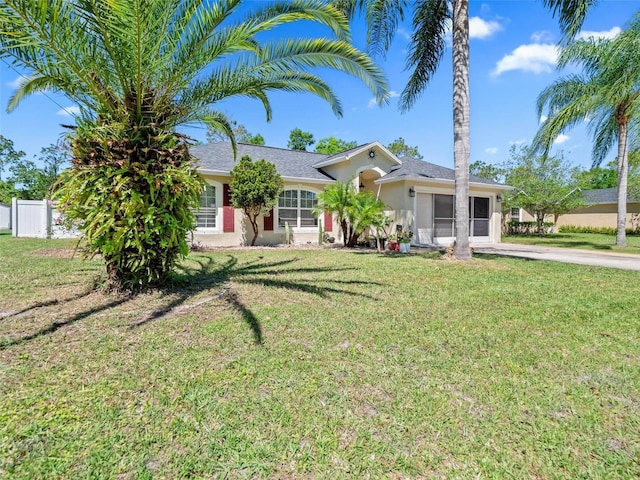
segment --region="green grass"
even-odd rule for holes
[[[0,478],[396,478],[636,478],[640,473],[640,302],[636,301],[639,272],[485,256],[466,263],[447,260],[435,253],[405,255],[329,250],[280,249],[230,250],[191,254],[174,289],[128,297],[105,296],[93,290],[101,271],[100,262],[66,258],[68,242],[2,238],[0,246]]]
[[[502,235],[502,241],[504,242],[533,245],[584,249],[616,252],[621,253],[640,254],[640,236],[634,235],[627,235],[627,247],[616,247],[616,237],[611,235],[599,234],[575,233],[554,233],[545,235],[541,237],[537,235],[526,236],[522,235]]]

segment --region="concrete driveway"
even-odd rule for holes
[[[473,244],[474,251],[478,253],[543,260],[605,267],[640,271],[640,255],[603,252],[591,250],[584,250],[567,248],[547,247],[505,243],[497,244]]]

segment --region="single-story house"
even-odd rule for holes
[[[617,188],[606,188],[608,189],[583,190],[583,197],[586,203],[584,207],[580,208],[559,216],[556,225],[557,227],[567,225],[586,227],[605,227],[616,228],[617,224]],[[628,197],[627,202],[626,228],[638,228],[640,220],[640,198]]]
[[[285,182],[285,188],[271,214],[259,219],[260,231],[256,244],[271,245],[283,243],[285,238],[285,221],[289,224],[292,242],[299,244],[318,243],[319,221],[325,231],[341,241],[339,227],[334,216],[325,213],[320,219],[313,215],[312,209],[317,203],[316,195],[336,181],[353,181],[356,188],[370,191],[388,206],[387,214],[393,219],[393,223],[414,232],[412,243],[416,245],[449,244],[454,241],[454,170],[412,158],[398,158],[379,142],[371,142],[334,155],[245,144],[238,144],[237,158],[247,155],[254,160],[264,159],[274,164]],[[231,206],[229,189],[230,173],[235,164],[231,143],[217,142],[191,147],[191,154],[199,160],[199,171],[207,181],[197,218],[197,226],[193,235],[193,241],[209,246],[235,246],[246,243],[252,232],[243,212]],[[471,175],[470,180],[470,233],[472,242],[499,242],[501,233],[501,194],[510,187]]]

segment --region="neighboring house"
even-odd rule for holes
[[[585,227],[607,227],[616,228],[617,222],[617,192],[616,188],[607,188],[609,189],[584,190],[583,195],[587,206],[559,216],[556,226],[571,225]],[[626,228],[638,228],[640,225],[640,198],[627,197],[627,205]]]
[[[342,241],[336,220],[326,213],[319,220],[311,212],[317,202],[316,195],[336,181],[353,181],[357,188],[370,191],[388,206],[387,214],[393,219],[393,224],[414,231],[413,245],[450,244],[454,239],[454,170],[411,158],[398,158],[377,141],[332,155],[244,144],[238,144],[237,158],[247,155],[254,160],[264,159],[274,164],[285,182],[285,189],[271,215],[259,219],[260,231],[256,244],[267,245],[284,243],[285,221],[289,224],[294,244],[317,243],[319,222],[327,233]],[[246,243],[251,230],[242,211],[231,207],[229,186],[231,170],[235,164],[230,143],[220,142],[192,147],[189,152],[199,160],[199,170],[207,182],[197,217],[197,225],[192,240],[208,246],[236,246]],[[501,193],[510,187],[471,175],[470,180],[470,233],[472,242],[499,242],[501,231]]]

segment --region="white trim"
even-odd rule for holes
[[[231,176],[229,171],[217,170],[215,170],[200,168],[199,167],[195,169],[201,174],[206,175],[213,175],[229,177]]]
[[[455,180],[442,179],[438,178],[417,177],[413,176],[409,177],[402,176],[402,177],[387,178],[383,177],[374,181],[375,184],[380,184],[398,182],[419,182],[424,184],[426,182],[447,185],[455,185]],[[497,184],[490,184],[475,182],[469,182],[469,186],[479,187],[490,190],[513,190],[515,187]],[[424,185],[413,185],[417,193],[419,188],[430,188]]]
[[[298,203],[300,200],[300,196],[299,192],[302,190],[314,193],[316,196],[323,191],[303,184],[299,184],[295,185],[285,185],[284,191],[298,191]],[[279,225],[279,201],[273,208],[274,222],[274,232],[285,232],[285,227]],[[296,226],[290,226],[292,233],[310,233],[317,232],[319,225],[300,227]],[[297,206],[297,221],[299,222],[300,219],[299,214],[301,206]],[[324,219],[320,217],[316,217],[317,222]]]
[[[196,226],[193,231],[195,234],[218,234],[223,232],[222,224],[223,222],[223,210],[222,206],[223,200],[223,184],[217,181],[205,178],[207,184],[212,186],[215,188],[216,214],[216,227],[198,227],[196,221]],[[198,212],[194,210],[194,215],[198,215]]]
[[[377,141],[376,141],[363,145],[361,147],[354,150],[350,150],[348,154],[335,157],[316,163],[312,165],[315,168],[320,168],[350,160],[350,159],[364,152],[376,149],[381,150],[395,165],[401,165],[402,161],[391,152],[383,145]]]
[[[324,184],[328,185],[336,183],[336,180],[329,179],[325,180],[315,179],[300,177],[291,177],[281,176],[284,181],[296,182],[300,182]]]

